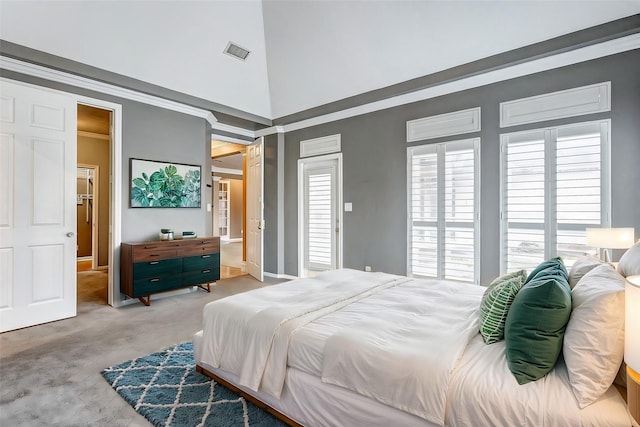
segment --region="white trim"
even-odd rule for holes
[[[333,135],[327,136],[306,140],[300,141],[300,156],[301,158],[333,153],[340,152],[341,150],[341,134],[337,134]]]
[[[212,165],[211,170],[213,172],[226,174],[237,175],[243,176],[243,172],[242,169],[219,168]]]
[[[257,137],[275,134],[277,133],[281,134],[286,132],[284,126],[280,125],[276,126],[274,126],[256,131],[255,132],[255,136]]]
[[[121,228],[122,218],[122,105],[104,100],[71,94],[76,97],[76,103],[112,111],[112,126],[110,136],[110,164],[109,207],[110,211],[108,265],[108,304],[115,307],[123,306],[122,294],[120,292],[120,247],[122,240]]]
[[[406,122],[406,134],[407,142],[413,142],[440,137],[476,132],[481,131],[481,107],[474,108],[411,120]]]
[[[474,238],[473,253],[474,272],[472,280],[466,283],[480,284],[480,250],[481,246],[480,237],[480,205],[481,201],[480,186],[480,149],[481,141],[479,137],[465,139],[451,140],[434,144],[428,143],[407,147],[406,167],[407,171],[406,179],[407,201],[407,260],[406,269],[408,277],[423,277],[414,275],[412,267],[412,240],[414,223],[413,212],[413,201],[412,196],[414,187],[413,172],[413,156],[424,154],[435,154],[437,158],[437,214],[435,220],[428,221],[432,227],[436,227],[437,239],[436,263],[437,267],[437,278],[444,279],[446,267],[445,254],[445,244],[446,238],[445,233],[448,225],[456,221],[447,221],[446,216],[445,185],[445,160],[447,152],[472,149],[474,164],[473,172],[474,180],[474,210],[473,221],[463,221],[463,223],[471,223]]]
[[[278,279],[285,279],[294,280],[299,278],[300,277],[286,274],[278,274],[267,272],[263,272],[264,276],[270,277]]]
[[[209,111],[209,113],[214,119],[214,121],[209,121],[213,129],[224,131],[232,133],[239,135],[247,136],[252,138],[256,137],[254,131],[241,128],[217,122],[217,120]],[[255,141],[249,141],[241,140],[245,144],[251,144]]]
[[[283,274],[285,270],[284,262],[285,254],[285,194],[284,190],[285,182],[285,138],[283,133],[278,133],[277,136],[277,216],[277,270],[278,274]]]
[[[500,103],[500,128],[517,125],[540,122],[557,119],[610,111],[611,107],[611,81],[564,90]]]
[[[337,195],[336,202],[337,217],[339,230],[336,245],[337,256],[336,263],[336,269],[342,268],[343,264],[343,238],[344,234],[343,185],[343,172],[342,153],[334,153],[321,156],[299,159],[297,168],[298,214],[298,277],[306,277],[304,273],[304,233],[306,224],[304,222],[304,196],[305,192],[304,183],[304,166],[310,164],[336,160],[337,164],[336,179],[337,179],[336,186]]]

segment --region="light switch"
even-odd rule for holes
[[[212,208],[212,207],[211,203],[207,203],[206,208],[207,208],[207,212],[211,212]]]
[[[352,210],[352,203],[350,202],[344,204],[344,211],[347,212],[351,212]]]

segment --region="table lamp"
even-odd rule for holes
[[[634,244],[634,228],[631,227],[627,228],[587,228],[586,231],[587,245],[596,248],[601,249],[604,253],[603,261],[608,262],[612,261],[610,252],[610,249],[626,249],[630,247]]]
[[[629,411],[636,422],[640,424],[640,275],[626,277],[625,290],[625,346],[624,359],[627,365],[627,394]]]

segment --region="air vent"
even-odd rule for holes
[[[230,41],[223,52],[231,56],[244,61],[248,56],[250,52],[250,51],[239,46],[231,42]]]

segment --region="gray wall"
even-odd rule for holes
[[[277,264],[278,249],[277,244],[278,237],[277,186],[277,171],[278,165],[277,152],[277,135],[269,135],[264,137],[264,196],[265,194],[263,213],[265,222],[265,226],[263,238],[263,263],[265,272],[278,273]]]
[[[572,122],[612,118],[612,226],[633,226],[640,238],[640,154],[640,50],[620,54],[493,84],[448,95],[287,133],[285,145],[285,199],[284,262],[286,274],[297,275],[297,161],[299,157],[299,141],[338,133],[342,134],[343,172],[343,201],[353,203],[353,212],[344,212],[344,267],[361,269],[370,264],[375,270],[406,274],[407,219],[406,168],[406,121],[414,119],[478,106],[482,107],[482,131],[463,137],[481,137],[481,262],[481,283],[487,283],[499,274],[499,133],[499,102],[606,81],[612,81],[612,112],[507,128],[504,133]],[[275,170],[265,167],[266,205],[272,206],[277,191]],[[276,271],[277,260],[265,258],[265,271]],[[265,238],[265,247],[271,247],[273,237],[270,232]],[[434,143],[454,138],[428,140]]]
[[[122,104],[122,242],[131,242],[157,239],[160,228],[171,228],[176,231],[193,230],[199,235],[211,235],[211,221],[206,209],[207,203],[211,203],[211,192],[207,184],[211,185],[210,171],[211,167],[210,149],[211,127],[204,119],[152,106],[34,77],[24,75],[2,69],[1,76],[8,78],[107,101]],[[201,165],[202,179],[201,208],[172,209],[168,208],[148,209],[129,207],[129,161],[131,157],[146,159]]]

